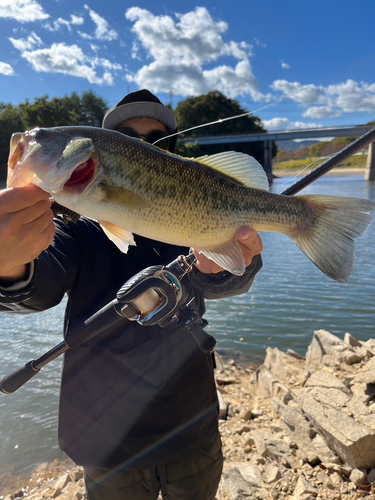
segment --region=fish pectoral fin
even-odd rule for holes
[[[221,172],[231,177],[242,184],[247,187],[268,191],[269,187],[267,176],[261,164],[251,156],[240,152],[230,151],[204,156],[193,159],[195,161],[201,163]]]
[[[244,257],[239,243],[237,238],[233,238],[233,239],[221,246],[214,249],[208,250],[202,250],[196,249],[201,253],[224,269],[225,269],[235,275],[240,276],[244,274],[246,266]]]
[[[123,253],[127,253],[129,245],[135,246],[136,244],[132,233],[109,222],[103,221],[98,221],[107,236]]]
[[[105,184],[99,184],[105,193],[104,201],[109,202],[116,204],[125,206],[129,208],[138,209],[146,208],[150,206],[149,203],[140,196],[132,191],[117,187]]]

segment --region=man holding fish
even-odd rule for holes
[[[163,329],[125,322],[121,323],[65,354],[60,400],[59,445],[78,465],[83,465],[88,500],[156,500],[159,490],[167,500],[214,500],[222,469],[222,456],[218,425],[217,399],[211,354],[202,352],[189,332],[182,326]],[[21,137],[16,137],[10,153],[10,188],[0,191],[0,311],[26,314],[44,310],[59,303],[66,292],[68,297],[64,329],[68,345],[76,321],[89,317],[115,297],[120,286],[138,272],[151,265],[167,264],[181,254],[187,254],[190,248],[160,242],[155,231],[152,239],[137,235],[136,223],[132,228],[136,237],[97,215],[67,225],[60,219],[53,219],[50,197],[61,191],[61,185],[71,193],[85,192],[97,167],[97,159],[88,140],[82,139],[76,151],[73,140],[56,161],[69,163],[86,148],[91,154],[83,153],[78,166],[61,181],[62,176],[52,179],[48,194],[30,171],[15,173],[11,170],[22,160],[26,148]],[[205,311],[204,300],[227,297],[247,292],[261,266],[262,241],[254,230],[242,226],[236,233],[235,257],[215,258],[216,262],[199,252],[194,270],[182,279],[187,302],[194,298],[192,306],[201,318]],[[102,126],[134,138],[134,149],[138,147],[137,139],[152,143],[174,133],[177,126],[173,113],[148,91],[142,90],[128,95],[106,114]],[[109,204],[124,203],[124,193],[107,185],[103,175],[101,188]],[[130,193],[130,187],[126,194],[126,203],[133,212],[149,208],[145,199]],[[173,152],[175,137],[155,145]],[[233,259],[240,270],[234,274],[222,268],[232,266]]]

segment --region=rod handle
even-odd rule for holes
[[[34,360],[30,361],[22,367],[7,375],[1,378],[0,383],[0,391],[4,394],[11,394],[18,389],[38,373],[39,373],[40,369],[36,369],[33,364],[34,364]]]

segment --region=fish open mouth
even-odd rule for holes
[[[93,179],[95,175],[95,163],[91,156],[87,161],[79,165],[73,172],[69,180],[65,183],[64,187],[64,191],[74,192],[82,193],[86,189]]]

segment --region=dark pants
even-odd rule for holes
[[[223,461],[220,438],[218,437],[208,448],[197,451],[188,456],[173,462],[143,470],[111,470],[94,467],[84,467],[84,476],[88,500],[157,500],[160,490],[164,500],[214,500],[221,476]]]

